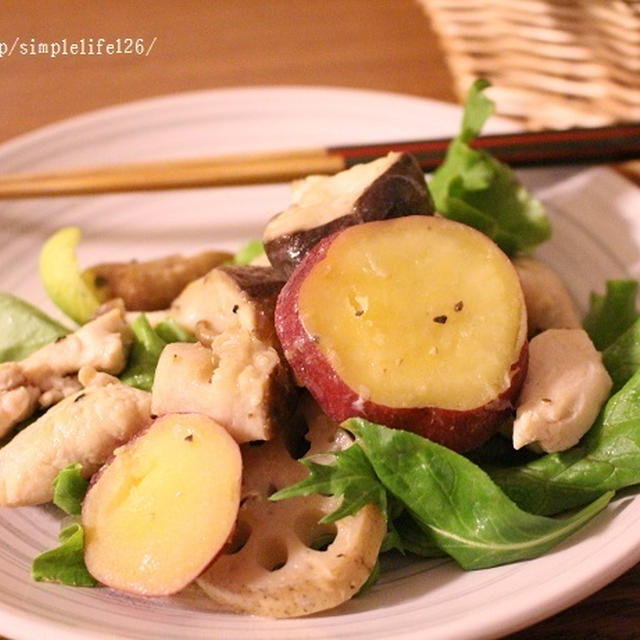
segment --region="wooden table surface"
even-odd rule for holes
[[[233,86],[282,84],[325,85],[387,90],[455,102],[451,79],[435,35],[415,0],[214,0],[208,1],[132,0],[3,0],[0,39],[0,84],[3,108],[0,120],[0,142],[43,125],[94,109],[146,97],[181,91]],[[579,604],[509,638],[515,639],[584,638],[620,640],[640,637],[640,566],[634,568],[610,585]],[[113,42],[131,38],[149,51],[147,55],[58,56],[54,57],[22,55],[21,50],[31,51],[34,43],[66,40],[70,42],[101,38]]]

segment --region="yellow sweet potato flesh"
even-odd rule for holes
[[[466,226],[437,217],[412,216],[384,222],[356,226],[345,231],[333,241],[324,258],[310,271],[300,289],[299,311],[302,324],[338,376],[352,389],[373,402],[392,407],[435,406],[446,409],[463,410],[481,406],[495,398],[510,386],[510,367],[519,357],[526,329],[526,311],[517,274],[507,257],[485,236]],[[383,233],[378,227],[386,225]]]
[[[238,445],[217,422],[197,414],[172,414],[159,419],[138,437],[116,450],[114,457],[99,473],[83,503],[82,520],[85,531],[85,562],[90,573],[103,584],[125,591],[146,595],[165,595],[177,592],[197,576],[224,546],[234,527],[239,504],[242,463]]]

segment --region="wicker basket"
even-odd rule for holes
[[[491,97],[495,99],[499,113],[523,121],[528,128],[591,126],[626,120],[640,120],[640,0],[420,0],[440,37],[461,99],[475,78],[484,77],[492,81]]]

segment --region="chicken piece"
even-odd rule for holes
[[[17,423],[28,418],[36,409],[41,392],[40,388],[35,385],[30,384],[19,364],[15,362],[0,363],[0,437],[4,436]]]
[[[28,378],[37,382],[45,382],[50,375],[66,375],[77,372],[84,366],[92,367],[108,373],[116,374],[123,370],[126,364],[128,351],[132,338],[130,327],[126,324],[122,308],[114,307],[89,322],[73,333],[43,347],[19,363]]]
[[[298,392],[289,367],[281,353],[273,322],[275,302],[283,283],[270,267],[250,266],[226,266],[214,269],[206,276],[188,285],[172,306],[171,313],[178,323],[195,334],[202,345],[173,344],[164,349],[157,366],[152,394],[152,410],[157,414],[186,411],[200,411],[224,425],[238,442],[269,439],[278,431],[293,431]],[[179,385],[174,384],[177,379],[183,382]]]
[[[243,450],[243,490],[236,534],[227,552],[219,557],[197,582],[213,601],[216,609],[279,618],[302,616],[337,606],[355,595],[369,576],[375,564],[386,527],[383,517],[374,505],[366,505],[356,515],[343,518],[331,525],[319,524],[319,520],[336,509],[340,499],[316,495],[273,502],[268,499],[271,494],[304,478],[307,473],[302,465],[288,454],[282,440],[276,439],[259,446],[244,445]],[[310,402],[304,409],[309,426],[310,454],[344,449],[351,445],[352,439],[321,413],[315,404]]]
[[[231,259],[231,253],[216,251],[205,251],[191,256],[174,255],[144,262],[110,263],[95,265],[84,272],[83,277],[90,278],[101,300],[105,301],[117,298],[122,299],[127,310],[150,311],[166,309],[188,283],[202,276],[215,267]]]
[[[178,324],[195,334],[202,325],[214,335],[234,327],[239,327],[254,334],[263,341],[275,341],[275,330],[273,326],[273,313],[277,296],[285,281],[277,276],[271,267],[248,266],[227,266],[214,269],[205,276],[189,284],[171,306],[171,314]]]
[[[555,328],[577,329],[582,327],[579,311],[563,283],[556,272],[546,265],[532,258],[523,256],[515,258],[513,262],[519,276],[525,299],[525,303],[527,310],[528,333],[531,338],[544,330]]]
[[[323,238],[339,230],[356,224],[408,215],[422,214],[431,215],[435,209],[425,182],[425,177],[415,157],[407,153],[392,152],[368,163],[359,163],[334,175],[312,175],[293,183],[291,197],[292,201],[289,207],[269,220],[263,231],[263,244],[270,263],[279,274],[288,278],[310,249]]]
[[[6,435],[14,425],[30,417],[37,406],[41,392],[38,387],[27,385],[23,385],[9,390],[0,392],[0,432],[1,436]]]
[[[127,441],[150,422],[150,394],[122,384],[112,376],[87,368],[80,371],[80,381],[89,385],[61,401],[16,436],[0,450],[0,506],[17,506],[41,504],[51,501],[53,496],[52,482],[60,470],[72,463],[81,463],[83,477],[89,477],[111,456],[115,448]]]
[[[30,416],[38,407],[46,408],[82,388],[77,379],[77,373],[84,365],[110,373],[117,374],[124,369],[132,339],[131,331],[124,318],[123,308],[115,306],[83,326],[75,332],[46,345],[19,362],[0,363],[0,437],[4,436],[14,425]]]
[[[196,343],[174,343],[166,346],[161,355],[156,370],[152,392],[152,412],[156,415],[184,412],[198,412],[209,416],[224,426],[238,443],[272,438],[279,428],[290,420],[295,402],[295,390],[290,377],[282,365],[280,357],[273,347],[265,344],[246,331],[237,328],[228,330],[214,338],[210,349]]]
[[[515,450],[535,442],[545,452],[563,451],[575,445],[591,426],[608,397],[613,383],[602,363],[601,355],[595,348],[586,332],[581,329],[548,329],[532,339],[529,345],[529,363],[528,372],[520,395],[513,427],[513,445]]]

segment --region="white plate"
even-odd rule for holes
[[[29,563],[37,553],[54,545],[59,519],[53,508],[0,509],[0,632],[14,638],[137,638],[282,639],[475,638],[496,637],[537,621],[587,596],[640,560],[640,497],[621,498],[580,532],[541,559],[493,569],[465,573],[448,561],[404,563],[390,568],[371,592],[331,612],[297,620],[275,621],[207,612],[199,598],[135,599],[103,589],[83,590],[30,582]],[[232,89],[173,96],[98,112],[24,136],[0,147],[0,173],[227,152],[451,135],[456,131],[460,112],[456,107],[421,99],[367,91],[287,87]],[[274,186],[7,202],[0,206],[0,289],[11,291],[53,312],[40,287],[36,271],[37,254],[42,241],[57,228],[74,223],[84,232],[79,257],[82,263],[158,255],[210,246],[232,248],[258,234],[265,219],[288,204],[288,186]],[[602,290],[605,278],[639,274],[640,223],[633,214],[640,210],[639,190],[605,169],[525,172],[523,177],[548,205],[555,235],[538,253],[561,270],[583,309],[591,290]]]

